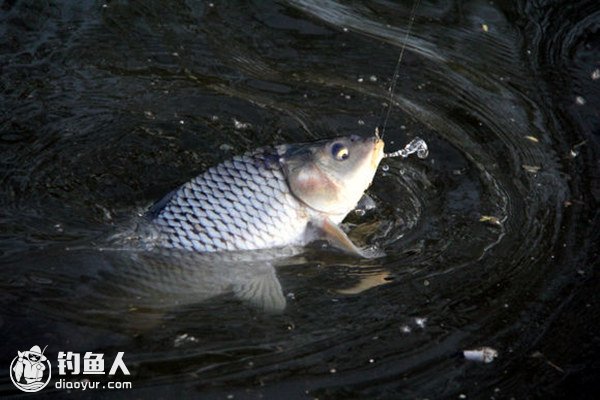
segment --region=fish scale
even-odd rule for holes
[[[280,155],[285,149],[279,146],[264,148],[227,160],[188,182],[175,191],[160,210],[154,219],[154,224],[160,233],[157,244],[164,247],[178,248],[203,252],[213,252],[227,250],[252,250],[267,247],[276,247],[302,242],[308,218],[305,205],[295,198],[288,186],[279,159]]]

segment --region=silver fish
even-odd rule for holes
[[[378,166],[383,157],[384,141],[377,135],[369,137],[350,136],[302,144],[292,144],[264,147],[218,164],[177,189],[153,206],[149,212],[151,224],[158,234],[155,244],[160,247],[183,249],[201,252],[252,250],[289,246],[302,246],[319,237],[327,240],[333,245],[354,254],[364,256],[364,252],[354,245],[339,226],[347,214],[353,210],[371,183]]]

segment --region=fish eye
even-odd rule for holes
[[[333,156],[339,161],[341,161],[346,160],[349,156],[349,152],[347,147],[340,143],[335,143],[332,147],[331,151]]]

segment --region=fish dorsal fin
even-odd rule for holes
[[[273,268],[267,272],[263,274],[252,276],[252,278],[241,284],[236,285],[233,290],[236,297],[266,312],[273,313],[282,313],[286,306],[286,300],[280,283]]]
[[[146,218],[152,219],[156,218],[165,207],[173,198],[181,188],[181,186],[170,192],[166,195],[160,200],[154,203],[148,210],[145,214]]]

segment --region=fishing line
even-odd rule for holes
[[[420,0],[415,0],[412,7],[409,22],[404,40],[394,71],[389,89],[389,97],[386,115],[382,128],[381,135],[378,126],[375,130],[375,137],[383,139],[389,118],[393,102],[393,98],[397,82],[399,78],[400,68],[406,46],[413,26],[417,8],[419,7]],[[384,153],[384,158],[400,157],[405,158],[411,154],[416,153],[419,158],[423,159],[427,157],[429,153],[427,145],[425,141],[417,137],[416,137],[402,149],[391,153]]]
[[[390,114],[393,102],[393,97],[398,79],[399,80],[400,66],[411,31],[413,26],[417,8],[421,0],[415,0],[412,8],[410,17],[409,22],[402,47],[396,64],[389,89],[389,96],[386,115],[382,128],[381,133],[381,138],[383,138],[387,124]]]

